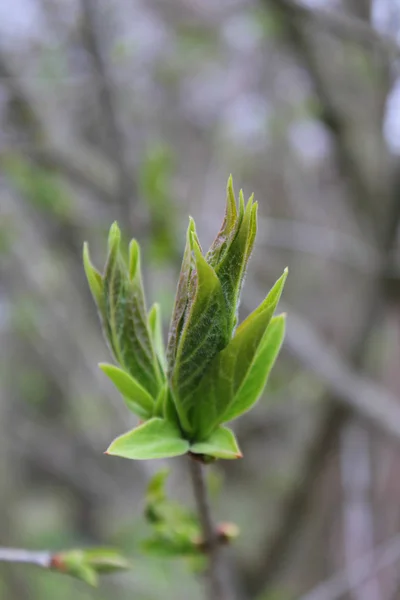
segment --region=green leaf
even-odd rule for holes
[[[179,339],[182,329],[189,299],[189,283],[194,266],[191,247],[191,238],[192,234],[195,230],[194,220],[190,218],[186,236],[186,244],[181,267],[177,288],[175,301],[169,331],[167,350],[168,371],[171,373],[174,365]]]
[[[146,502],[162,502],[165,498],[165,488],[166,482],[171,469],[165,468],[157,472],[150,480],[147,487]]]
[[[172,389],[168,386],[167,394],[165,399],[164,408],[164,418],[179,428],[180,426],[180,422],[173,395]]]
[[[104,295],[106,319],[109,328],[110,342],[117,360],[123,368],[127,371],[153,396],[157,395],[161,379],[160,370],[153,346],[148,326],[140,266],[140,254],[139,247],[136,241],[132,240],[129,249],[129,271],[123,260],[120,251],[121,232],[115,222],[110,230],[109,239],[109,252],[104,277]]]
[[[240,293],[246,269],[254,244],[257,227],[257,203],[253,203],[253,195],[249,200],[245,209],[242,189],[240,193],[238,215],[233,210],[234,196],[231,178],[228,182],[228,199],[225,220],[226,224],[213,244],[206,258],[214,267],[217,275],[221,282],[229,317],[229,330],[231,334],[237,321],[237,311]],[[223,240],[219,246],[218,238]],[[228,235],[228,226],[230,230]]]
[[[162,331],[162,326],[161,309],[159,304],[155,303],[151,308],[148,315],[148,319],[149,327],[153,342],[154,347],[163,370],[164,372],[167,368],[166,359],[164,345]]]
[[[83,550],[85,563],[94,569],[99,574],[106,574],[124,570],[129,570],[132,566],[128,560],[117,550],[110,548],[91,548]]]
[[[137,460],[141,460],[172,457],[182,455],[188,451],[189,443],[181,437],[179,429],[169,422],[163,419],[157,418],[153,418],[142,425],[116,438],[109,447],[106,454]]]
[[[221,255],[224,255],[227,245],[235,230],[237,218],[237,210],[233,187],[232,175],[229,176],[227,187],[227,194],[225,214],[221,228],[209,249],[206,255],[206,260],[211,266],[215,267],[221,259]]]
[[[113,365],[104,363],[100,363],[99,366],[102,371],[109,377],[123,397],[128,408],[136,415],[145,420],[150,418],[153,414],[155,403],[154,399],[150,395],[138,382],[125,371]]]
[[[79,579],[92,586],[96,586],[98,582],[98,574],[105,574],[118,571],[131,569],[130,563],[116,550],[108,548],[90,548],[88,549],[77,549],[60,552],[52,556],[51,565],[52,570],[67,574]]]
[[[141,545],[143,552],[152,556],[169,558],[174,557],[197,556],[202,554],[202,551],[199,545],[195,543],[195,541],[188,536],[176,534],[172,531],[168,531],[163,535],[159,533],[143,541]]]
[[[185,317],[185,321],[179,341],[171,382],[175,398],[175,403],[183,429],[190,434],[191,428],[189,413],[193,406],[193,394],[207,367],[216,354],[228,343],[229,337],[227,326],[225,302],[221,284],[212,267],[208,264],[203,256],[196,236],[193,231],[191,241],[191,247],[194,254],[196,270],[193,280],[194,296],[190,303],[188,311]]]
[[[165,382],[163,386],[161,387],[157,398],[154,406],[153,415],[159,417],[163,418],[165,411],[165,407],[167,400],[169,389],[168,382]]]
[[[87,278],[92,295],[100,311],[104,313],[103,298],[103,279],[101,275],[94,267],[90,259],[89,250],[87,242],[85,242],[83,248],[83,261],[85,273]]]
[[[214,458],[229,459],[234,459],[241,458],[242,456],[235,437],[233,433],[230,429],[224,427],[220,427],[212,432],[209,438],[202,442],[198,442],[190,446],[190,452],[197,454],[201,454],[214,457]]]
[[[194,411],[193,418],[196,428],[195,433],[196,437],[201,439],[209,436],[215,427],[226,421],[225,417],[234,401],[237,394],[251,371],[254,361],[278,302],[287,276],[286,268],[281,278],[277,281],[264,301],[238,328],[236,334],[225,349],[215,357],[197,389],[192,396]]]
[[[71,550],[69,551],[62,552],[55,554],[52,558],[51,565],[51,569],[76,578],[94,587],[98,585],[98,577],[95,569],[87,564],[86,563],[84,557],[84,550]]]
[[[233,420],[248,410],[257,402],[263,391],[267,381],[270,372],[278,355],[283,342],[285,331],[285,315],[281,315],[272,318],[268,326],[247,375],[241,387],[236,394],[231,404],[223,417],[224,422]]]

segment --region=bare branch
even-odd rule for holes
[[[43,103],[27,80],[22,78],[15,67],[11,63],[6,56],[0,53],[0,73],[13,97],[20,103],[29,118],[32,127],[35,144],[27,153],[35,161],[58,169],[66,175],[87,186],[103,198],[113,199],[118,183],[118,174],[112,162],[102,154],[92,145],[83,140],[68,126],[64,127],[65,118],[48,119],[47,105]],[[12,144],[7,144],[7,151],[12,150]]]
[[[293,57],[305,67],[313,85],[315,96],[319,103],[320,107],[319,113],[320,119],[332,136],[334,158],[338,171],[346,186],[351,202],[361,213],[367,216],[366,205],[371,213],[376,208],[375,194],[361,168],[348,139],[348,123],[342,111],[334,100],[331,86],[321,66],[318,54],[312,45],[309,34],[305,30],[303,20],[299,18],[298,2],[291,0],[261,0],[264,7],[273,10],[274,14],[278,17],[287,46],[291,49]],[[373,230],[375,224],[373,220],[369,219],[365,225]],[[387,190],[382,181],[382,195],[387,197]]]

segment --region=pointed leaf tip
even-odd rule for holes
[[[132,281],[140,269],[140,247],[138,243],[135,239],[132,239],[129,245],[129,253],[128,251],[129,258],[129,279]]]
[[[108,246],[110,252],[116,245],[118,246],[120,242],[121,236],[121,232],[118,225],[117,221],[113,221],[115,222],[111,225],[109,232],[108,241]]]

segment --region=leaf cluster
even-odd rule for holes
[[[285,326],[285,315],[273,316],[287,276],[287,268],[260,305],[237,327],[238,308],[241,290],[248,262],[253,249],[257,228],[257,205],[251,197],[246,204],[241,190],[238,203],[229,177],[225,215],[221,228],[207,252],[203,253],[197,234],[194,221],[190,218],[166,350],[163,343],[160,309],[157,303],[147,310],[141,274],[140,249],[135,239],[130,242],[127,262],[121,247],[121,233],[115,222],[110,229],[108,244],[108,256],[103,274],[96,270],[90,260],[88,246],[84,245],[83,259],[87,279],[98,310],[107,342],[118,366],[107,364],[99,365],[121,394],[128,408],[143,421],[139,426],[115,439],[106,453],[133,459],[148,459],[177,456],[191,452],[206,462],[218,458],[233,459],[241,456],[234,433],[224,425],[251,409],[261,395],[283,341]]]

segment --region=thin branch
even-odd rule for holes
[[[284,2],[297,16],[312,22],[321,28],[349,41],[358,43],[368,48],[375,48],[383,50],[393,57],[400,57],[400,47],[394,38],[379,32],[375,30],[359,18],[321,7],[309,6],[299,0],[284,0]]]
[[[42,103],[42,98],[29,83],[27,79],[22,77],[18,70],[4,53],[0,53],[0,77],[5,76],[5,82],[10,93],[16,102],[21,105],[24,114],[29,116],[28,121],[35,144],[27,153],[35,161],[58,169],[67,176],[88,187],[97,195],[110,200],[115,197],[115,191],[118,184],[118,174],[113,163],[92,145],[88,143],[75,133],[69,124],[64,127],[65,118],[49,119],[46,110],[46,103]],[[13,151],[13,145],[8,144],[6,150],[1,152]]]
[[[367,580],[371,574],[371,563],[376,571],[395,564],[400,558],[400,535],[396,535],[395,537],[379,546],[372,552],[355,561],[352,565],[353,578],[349,580],[347,570],[339,573],[316,587],[310,592],[302,596],[299,600],[338,600]]]
[[[22,549],[0,547],[0,562],[21,563],[31,564],[45,568],[51,567],[52,553],[45,551],[33,551]]]
[[[224,586],[220,556],[220,549],[217,535],[212,518],[211,513],[203,470],[203,465],[197,460],[189,457],[189,465],[194,494],[199,516],[203,531],[203,535],[205,544],[209,558],[208,573],[208,600],[227,600],[228,596]]]
[[[319,113],[320,119],[332,136],[333,155],[338,171],[344,182],[348,191],[350,200],[360,213],[368,217],[366,207],[370,213],[376,206],[376,196],[362,170],[349,142],[348,133],[348,123],[343,112],[337,105],[332,94],[331,85],[321,67],[320,60],[318,53],[312,45],[310,40],[310,36],[305,30],[303,20],[299,18],[298,3],[290,0],[261,0],[262,5],[267,9],[271,9],[278,19],[281,26],[284,39],[293,56],[306,70],[309,76],[320,107]],[[364,225],[373,228],[374,222],[369,219]]]

